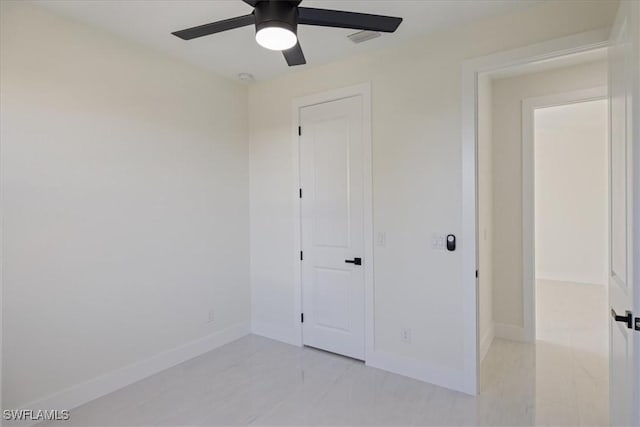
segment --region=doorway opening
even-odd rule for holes
[[[534,298],[536,360],[539,383],[549,382],[549,378],[541,378],[552,371],[557,389],[575,396],[574,413],[598,423],[608,422],[608,404],[609,374],[607,269],[608,265],[608,104],[604,87],[600,98],[584,100],[574,97],[569,104],[533,108],[534,196]],[[543,354],[554,354],[553,360],[544,358]],[[525,102],[523,109],[533,105]],[[559,365],[566,369],[555,369]]]
[[[607,354],[607,303],[608,222],[607,215],[608,185],[607,157],[608,107],[605,97],[550,106],[535,107],[530,101],[523,105],[523,113],[533,117],[534,189],[534,244],[535,336],[537,341],[587,348],[597,354]]]
[[[480,393],[491,382],[499,381],[536,404],[532,422],[545,423],[544,416],[562,410],[567,426],[582,423],[608,424],[608,320],[607,316],[608,216],[608,136],[607,65],[605,48],[598,48],[545,61],[480,74],[478,79],[477,172],[478,323],[480,366]]]

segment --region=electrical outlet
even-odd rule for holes
[[[407,343],[411,343],[411,329],[405,328],[404,327],[401,331],[401,341]]]
[[[378,232],[376,236],[376,243],[378,246],[385,247],[386,245],[386,232]]]
[[[208,318],[207,323],[211,323],[215,321],[215,313],[213,309],[210,309],[208,313]]]

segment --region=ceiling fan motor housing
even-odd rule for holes
[[[297,7],[293,4],[287,1],[260,1],[256,4],[254,12],[256,33],[264,28],[271,27],[278,27],[286,29],[297,35],[298,12]]]

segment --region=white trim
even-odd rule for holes
[[[19,409],[41,410],[62,409],[72,409],[162,371],[208,352],[245,336],[250,332],[250,322],[242,322],[229,327],[183,345],[163,352],[149,358],[107,373],[80,384],[75,385],[45,397],[21,406]],[[7,425],[31,426],[40,421],[23,421],[12,423],[7,421]]]
[[[462,261],[461,282],[463,289],[463,323],[464,327],[463,342],[463,368],[465,381],[464,386],[461,390],[471,395],[477,395],[479,391],[479,347],[478,332],[479,328],[478,311],[478,278],[476,273],[478,268],[477,247],[477,139],[477,110],[478,74],[474,65],[468,61],[463,62],[462,83],[462,144],[461,148],[462,164],[462,223],[460,245]]]
[[[363,120],[363,174],[364,192],[363,196],[364,211],[363,218],[364,250],[365,310],[365,361],[369,360],[374,350],[374,293],[373,220],[373,203],[371,105],[371,84],[368,82],[352,86],[297,98],[293,99],[292,112],[292,141],[294,194],[298,193],[300,186],[300,157],[298,127],[300,123],[300,109],[304,107],[356,96],[362,96]],[[302,346],[302,328],[299,317],[302,310],[302,285],[301,266],[299,262],[294,262],[294,323],[296,331],[295,336],[295,345]],[[300,199],[296,198],[294,205],[294,258],[298,259],[301,248],[301,234]]]
[[[525,336],[528,342],[535,341],[535,207],[535,193],[534,134],[535,126],[534,113],[535,109],[606,99],[608,94],[606,85],[592,88],[554,94],[538,97],[527,98],[522,101],[522,127],[521,131],[522,155],[522,256],[523,312]]]
[[[494,333],[495,337],[500,338],[516,341],[529,342],[525,329],[522,327],[514,325],[499,323],[494,323]]]
[[[495,337],[495,324],[492,322],[486,330],[480,341],[480,361],[483,361],[487,354]]]
[[[538,271],[535,275],[535,280],[540,280],[560,282],[567,282],[579,284],[599,286],[607,286],[607,278],[604,276],[600,278],[593,276],[560,273],[556,272],[542,272]]]
[[[571,54],[602,48],[608,45],[609,29],[598,29],[516,49],[464,61],[462,69],[462,142],[461,150],[462,156],[462,229],[461,242],[464,327],[464,391],[475,396],[479,391],[479,359],[480,351],[478,339],[477,296],[477,280],[474,275],[477,265],[477,199],[476,192],[477,178],[476,174],[477,150],[477,83],[479,74],[540,61],[549,60]]]
[[[635,46],[633,50],[632,69],[633,83],[632,96],[632,110],[635,117],[632,121],[632,157],[631,162],[633,170],[632,182],[635,183],[632,192],[632,203],[631,212],[633,232],[631,239],[631,257],[633,261],[632,270],[632,283],[634,295],[633,308],[636,318],[640,316],[640,215],[640,119],[640,76],[640,4],[636,2],[627,2],[630,17],[634,21],[632,38]],[[633,395],[636,402],[640,401],[640,331],[637,331],[634,341],[634,352],[635,358],[634,369],[635,373]],[[640,405],[636,404],[632,422],[640,426]]]

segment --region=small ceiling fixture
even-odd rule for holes
[[[395,32],[403,18],[335,10],[298,7],[302,0],[242,0],[247,4],[254,7],[253,13],[174,32],[172,34],[184,40],[188,40],[232,29],[255,24],[256,32],[255,38],[258,44],[268,49],[282,52],[289,66],[306,64],[306,60],[297,37],[297,28],[298,24],[372,31],[377,32]]]

